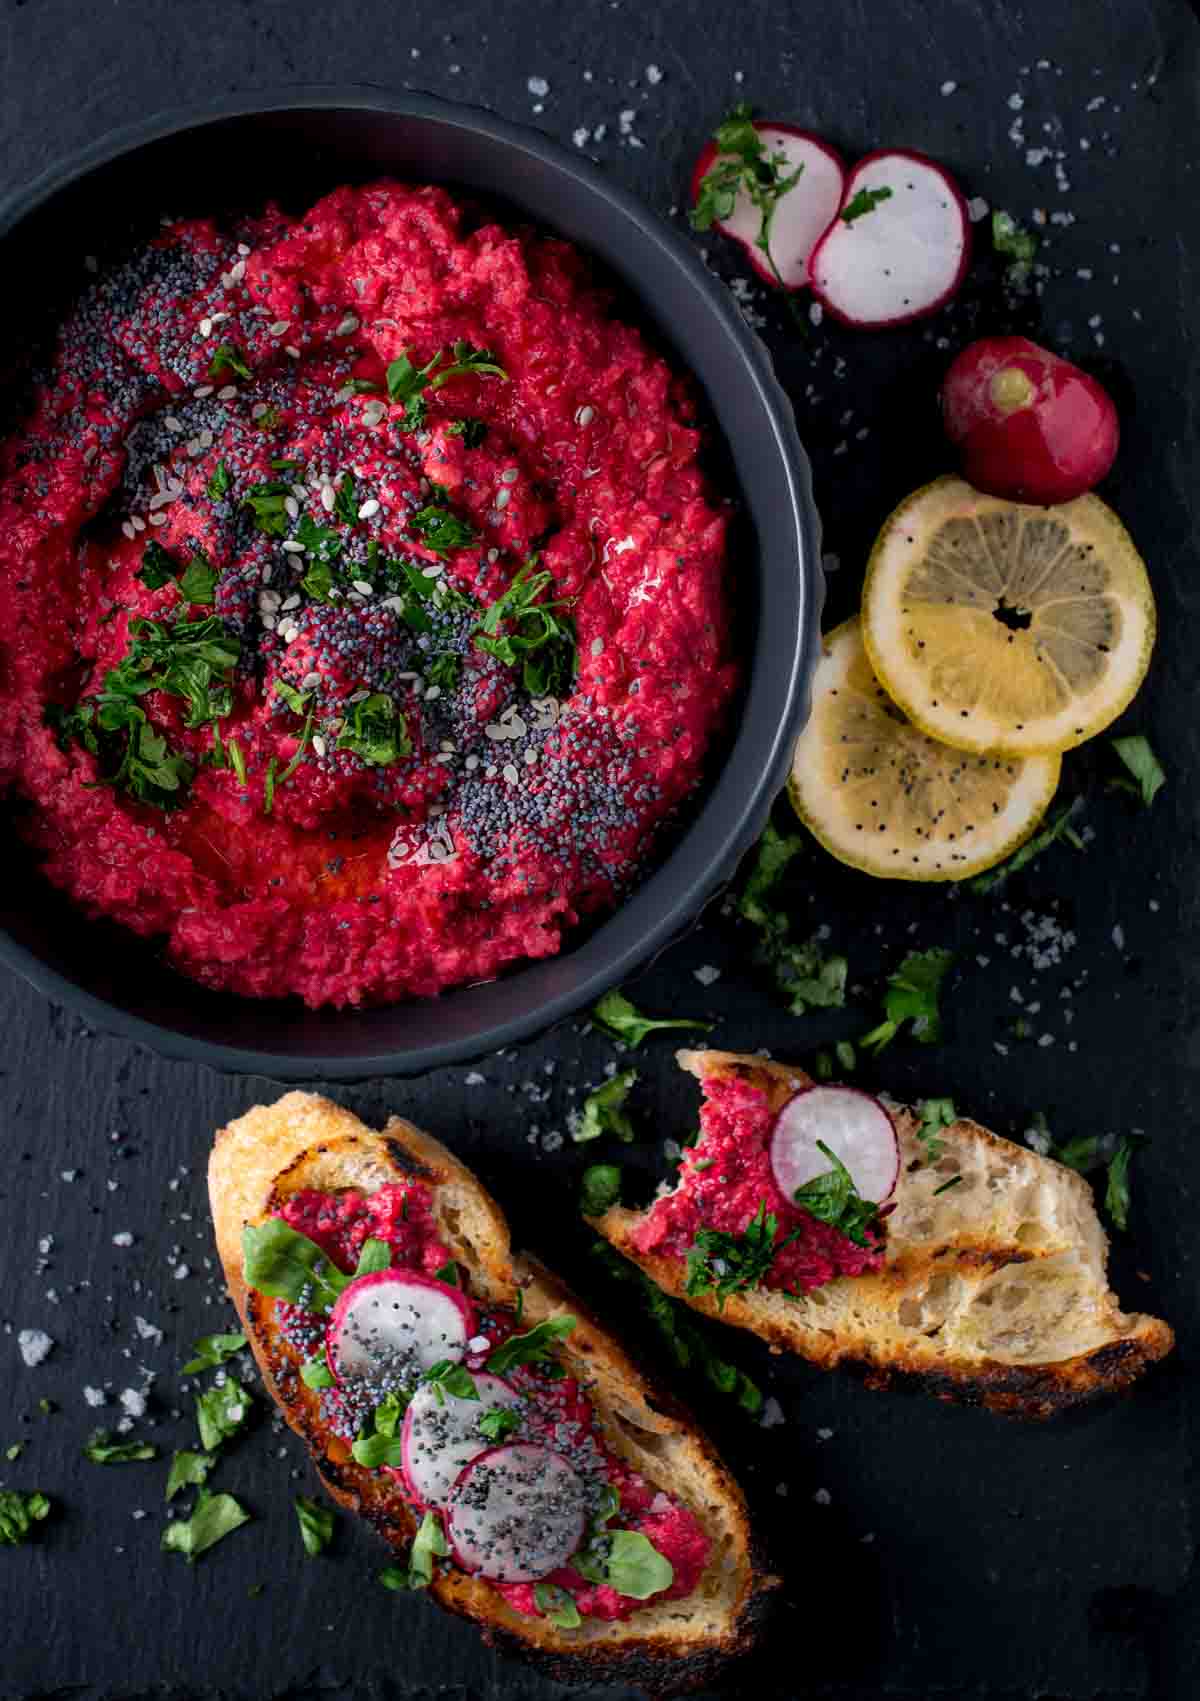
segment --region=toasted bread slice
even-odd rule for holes
[[[749,1650],[778,1579],[763,1574],[757,1564],[743,1496],[711,1445],[682,1407],[647,1381],[612,1338],[549,1271],[532,1259],[511,1253],[508,1225],[495,1202],[466,1168],[438,1141],[396,1117],[378,1134],[326,1098],[293,1091],[271,1106],[258,1106],[218,1133],[209,1168],[210,1197],[218,1248],[230,1291],[268,1390],[307,1446],[328,1491],[342,1507],[361,1514],[393,1546],[407,1549],[417,1522],[387,1475],[358,1466],[345,1443],[320,1423],[318,1396],[299,1379],[295,1355],[278,1336],[274,1302],[247,1288],[243,1274],[241,1238],[244,1225],[259,1223],[288,1196],[304,1188],[373,1190],[388,1182],[417,1179],[431,1188],[439,1236],[470,1274],[471,1291],[484,1302],[512,1307],[521,1289],[527,1325],[570,1311],[578,1321],[559,1352],[566,1371],[586,1384],[609,1446],[647,1479],[682,1500],[702,1522],[712,1542],[710,1560],[694,1594],[684,1599],[648,1604],[623,1623],[587,1619],[574,1631],[518,1614],[489,1583],[442,1563],[429,1592],[441,1605],[476,1622],[489,1642],[538,1661],[562,1680],[626,1681],[654,1696],[674,1695],[709,1684],[730,1658]]]
[[[962,1118],[939,1133],[946,1149],[934,1163],[926,1162],[913,1113],[901,1109],[896,1117],[902,1154],[895,1210],[887,1219],[886,1261],[878,1272],[836,1279],[798,1300],[763,1288],[732,1294],[721,1311],[713,1294],[690,1297],[684,1291],[685,1261],[637,1249],[635,1233],[647,1214],[615,1206],[593,1225],[665,1291],[823,1367],[858,1365],[874,1388],[910,1382],[949,1400],[1025,1417],[1043,1417],[1126,1386],[1173,1347],[1173,1331],[1160,1319],[1122,1312],[1105,1278],[1107,1244],[1088,1185],[1079,1174]],[[680,1051],[679,1065],[705,1082],[731,1074],[766,1093],[773,1110],[810,1082],[800,1070],[757,1057],[710,1051]],[[963,1180],[939,1193],[952,1176]]]

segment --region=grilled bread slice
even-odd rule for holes
[[[417,1522],[386,1474],[358,1466],[345,1443],[320,1423],[318,1396],[299,1379],[297,1357],[278,1335],[274,1302],[249,1289],[243,1279],[242,1228],[261,1222],[290,1195],[305,1188],[372,1191],[385,1183],[418,1180],[430,1189],[439,1236],[470,1274],[470,1290],[482,1303],[513,1307],[521,1290],[525,1326],[568,1312],[578,1320],[559,1352],[563,1367],[586,1386],[609,1447],[653,1484],[677,1497],[699,1518],[711,1540],[710,1560],[693,1596],[648,1604],[623,1623],[588,1619],[571,1631],[519,1614],[486,1582],[441,1562],[429,1593],[444,1607],[476,1622],[488,1642],[535,1660],[563,1680],[622,1681],[663,1697],[710,1684],[731,1658],[749,1651],[778,1580],[759,1570],[741,1491],[687,1411],[647,1380],[608,1334],[553,1275],[533,1259],[512,1253],[507,1223],[495,1202],[467,1169],[438,1141],[397,1117],[379,1134],[324,1097],[293,1091],[273,1105],[256,1107],[218,1133],[209,1168],[209,1190],[217,1244],[230,1291],[268,1390],[307,1447],[329,1493],[345,1509],[359,1513],[393,1546],[407,1549]]]
[[[894,1212],[887,1218],[886,1261],[877,1272],[838,1278],[797,1300],[764,1288],[732,1294],[720,1310],[714,1294],[686,1295],[684,1259],[639,1251],[634,1235],[647,1214],[614,1206],[593,1225],[668,1293],[826,1368],[844,1363],[864,1369],[870,1386],[921,1385],[941,1398],[1023,1417],[1044,1417],[1128,1385],[1173,1347],[1173,1331],[1157,1318],[1122,1312],[1105,1279],[1107,1244],[1087,1183],[1076,1172],[961,1119],[939,1133],[945,1151],[930,1164],[917,1137],[918,1118],[902,1109],[896,1117],[902,1157]],[[704,1083],[732,1075],[764,1092],[773,1111],[810,1082],[800,1070],[757,1057],[710,1051],[680,1051],[677,1061]]]

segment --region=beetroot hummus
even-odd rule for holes
[[[228,232],[205,220],[180,223],[91,283],[63,326],[24,428],[0,448],[0,784],[30,805],[19,816],[50,877],[86,911],[163,940],[176,967],[215,989],[346,1005],[428,994],[555,951],[578,918],[613,905],[644,868],[662,824],[692,789],[735,679],[725,595],[725,514],[706,489],[690,389],[613,308],[580,255],[565,243],[489,221],[436,188],[385,184],[333,192],[297,221],[273,210]]]
[[[513,1439],[549,1451],[566,1461],[582,1482],[591,1514],[583,1546],[574,1559],[591,1575],[585,1575],[569,1560],[535,1581],[492,1583],[515,1610],[529,1617],[562,1608],[566,1596],[579,1616],[615,1621],[628,1618],[646,1600],[682,1599],[694,1591],[708,1562],[709,1540],[697,1517],[680,1501],[651,1485],[608,1447],[586,1389],[552,1359],[506,1367],[503,1379],[513,1398]],[[451,1263],[449,1250],[439,1241],[429,1190],[420,1183],[387,1184],[368,1195],[351,1189],[334,1194],[307,1189],[290,1197],[276,1213],[290,1228],[314,1243],[337,1269],[353,1273],[367,1240],[382,1241],[390,1250],[392,1268],[434,1277],[459,1292],[464,1273]],[[671,1567],[671,1582],[648,1596],[624,1595],[603,1576],[604,1543],[619,1531],[639,1533]],[[330,1379],[319,1396],[322,1421],[334,1434],[351,1443],[372,1431],[381,1390],[373,1382]],[[281,1335],[300,1365],[323,1362],[334,1323],[327,1315],[276,1299]],[[466,1343],[463,1365],[473,1377],[487,1378],[490,1354],[526,1327],[511,1310],[491,1306],[473,1313],[477,1334]],[[380,1465],[417,1516],[445,1517],[445,1503],[430,1504],[414,1487],[406,1467],[391,1462]],[[419,1381],[400,1392],[401,1401],[411,1400]],[[483,1454],[489,1443],[481,1436],[477,1449]]]
[[[806,1294],[838,1276],[854,1276],[880,1267],[883,1257],[882,1235],[868,1231],[870,1246],[861,1246],[834,1226],[820,1221],[785,1197],[774,1180],[768,1148],[774,1119],[766,1093],[732,1075],[705,1080],[698,1141],[683,1153],[678,1187],[656,1200],[633,1237],[639,1251],[686,1259],[700,1230],[709,1229],[740,1237],[759,1213],[775,1217],[777,1252],[760,1279],[768,1288]]]

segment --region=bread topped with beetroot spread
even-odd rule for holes
[[[482,1627],[487,1640],[536,1659],[560,1678],[625,1681],[659,1696],[705,1686],[752,1644],[777,1580],[756,1566],[743,1495],[688,1413],[648,1382],[607,1333],[538,1262],[512,1252],[505,1218],[483,1187],[439,1142],[396,1117],[378,1134],[323,1097],[292,1091],[274,1105],[257,1107],[218,1133],[208,1176],[217,1243],[230,1291],[268,1390],[305,1443],[331,1496],[363,1517],[404,1557],[383,1576],[391,1586],[419,1589]]]
[[[908,1109],[890,1109],[853,1087],[814,1084],[801,1070],[760,1058],[713,1051],[682,1051],[679,1065],[700,1079],[704,1094],[698,1139],[683,1153],[678,1184],[642,1212],[613,1205],[593,1226],[668,1293],[824,1367],[857,1365],[872,1386],[922,1385],[944,1399],[1027,1417],[1043,1417],[1126,1386],[1172,1349],[1172,1330],[1157,1318],[1123,1313],[1105,1278],[1107,1243],[1087,1184],[1079,1174],[962,1118],[933,1131]]]

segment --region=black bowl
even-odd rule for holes
[[[299,209],[336,183],[388,175],[445,182],[503,202],[593,254],[630,291],[643,318],[701,382],[747,516],[737,568],[749,673],[731,736],[690,823],[655,871],[612,916],[554,958],[525,966],[496,982],[453,990],[438,999],[359,1011],[305,1010],[297,1001],[258,1002],[210,992],[173,973],[153,948],[108,924],[89,922],[30,867],[4,881],[0,905],[0,958],[47,996],[70,1005],[96,1026],[143,1042],[170,1056],[289,1079],[346,1078],[416,1073],[523,1040],[589,1003],[640,968],[697,917],[761,829],[807,711],[808,684],[815,659],[822,578],[808,464],[766,351],[687,243],[592,165],[533,131],[426,96],[364,89],[320,87],[223,100],[160,115],[114,134],[54,169],[0,206],[5,278],[35,301],[63,277],[79,277],[80,259],[129,211],[212,211],[276,198]],[[20,328],[24,316],[11,300],[6,322]]]

